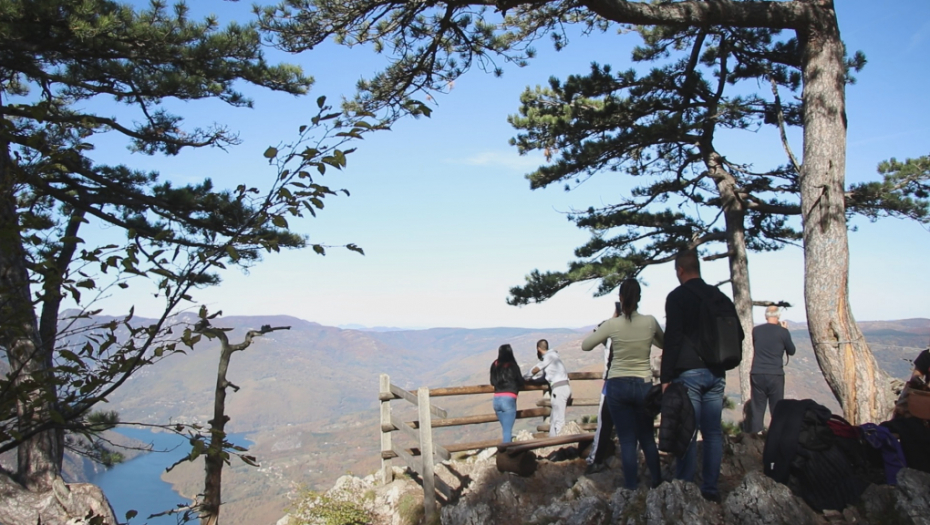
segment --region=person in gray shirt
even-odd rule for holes
[[[783,357],[786,353],[789,357],[795,354],[796,348],[786,327],[787,323],[780,320],[780,313],[777,306],[768,306],[765,313],[766,323],[755,327],[753,331],[754,358],[750,372],[751,396],[748,427],[750,433],[762,432],[767,402],[770,413],[774,413],[774,406],[784,398],[784,378]]]

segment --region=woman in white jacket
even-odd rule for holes
[[[548,340],[542,339],[537,342],[537,353],[541,355],[541,362],[527,375],[534,376],[541,372],[545,374],[545,379],[549,383],[551,395],[550,437],[558,436],[564,424],[567,404],[572,394],[567,372],[556,350],[549,350]]]

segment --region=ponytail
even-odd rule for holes
[[[622,314],[630,321],[633,313],[637,308],[641,297],[641,288],[637,280],[633,279],[625,279],[620,286],[620,300],[622,308]]]

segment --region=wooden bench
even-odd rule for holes
[[[523,476],[531,476],[536,469],[536,455],[527,453],[536,449],[573,443],[586,444],[593,441],[594,433],[583,433],[523,441],[504,443],[499,443],[497,447],[498,453],[496,457],[497,468],[501,472],[513,472]]]

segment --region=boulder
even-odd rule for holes
[[[866,519],[872,524],[930,525],[930,474],[906,468],[899,471],[896,486],[882,485],[872,485],[862,494],[860,506],[864,509]]]
[[[645,503],[644,522],[648,525],[655,525],[671,523],[686,523],[692,525],[721,525],[723,521],[722,511],[719,505],[709,502],[702,497],[699,487],[695,484],[678,480],[667,482],[646,493]]]
[[[778,483],[757,470],[747,474],[739,485],[726,499],[723,504],[725,522],[730,525],[815,525],[823,522],[822,518],[789,490],[787,486]]]

